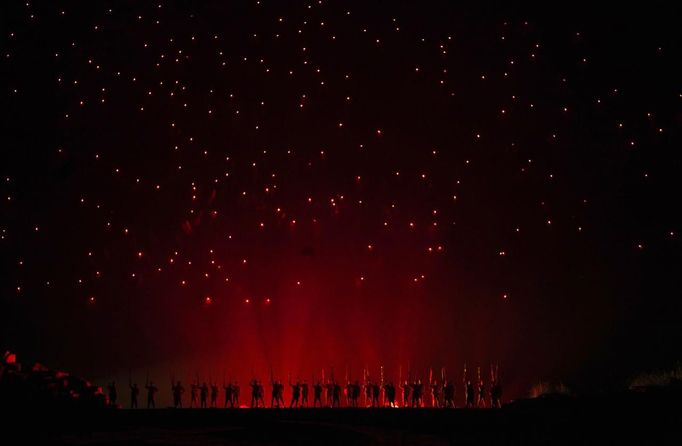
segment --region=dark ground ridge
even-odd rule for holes
[[[190,445],[194,444],[259,445],[290,444],[294,445],[485,444],[682,444],[682,410],[679,404],[680,392],[628,392],[620,394],[578,398],[564,397],[549,397],[517,401],[499,409],[323,409],[121,409],[65,410],[20,409],[7,414],[8,427],[4,432],[29,440],[39,439],[48,444],[97,444],[101,445],[148,444]]]

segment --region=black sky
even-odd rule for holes
[[[454,2],[216,2],[7,2],[0,16],[3,142],[0,151],[0,311],[3,316],[0,345],[29,358],[98,378],[123,368],[144,369],[170,363],[189,373],[200,356],[203,370],[229,368],[246,376],[251,367],[267,365],[300,373],[335,364],[412,364],[419,368],[500,362],[516,395],[539,379],[562,379],[578,387],[626,380],[635,372],[674,365],[680,358],[680,189],[682,101],[679,13],[663,2],[598,10],[578,4],[537,8],[462,5]]]

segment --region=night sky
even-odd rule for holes
[[[499,363],[506,397],[519,396],[540,379],[560,379],[579,389],[626,381],[633,373],[673,365],[680,359],[681,326],[682,36],[677,13],[661,3],[599,11],[577,4],[545,9],[458,5],[448,1],[248,1],[182,2],[6,2],[0,13],[0,94],[3,112],[0,152],[0,347],[17,351],[19,359],[35,360],[96,379],[127,379],[128,369],[142,385],[147,369],[164,388],[171,373],[184,380],[226,376],[246,382],[252,374],[310,377],[324,368],[359,378],[366,364],[377,378],[380,364],[396,380],[401,367],[426,379],[429,366],[461,381],[462,368]]]

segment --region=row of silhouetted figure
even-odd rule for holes
[[[380,378],[373,380],[365,368],[361,380],[351,380],[347,372],[344,386],[334,378],[333,368],[329,378],[325,379],[323,370],[321,378],[312,377],[311,385],[306,379],[293,381],[289,375],[288,386],[291,390],[291,398],[288,405],[284,401],[285,384],[270,373],[270,408],[321,408],[325,407],[374,408],[388,407],[419,408],[427,407],[438,408],[456,408],[457,384],[447,378],[445,368],[441,368],[440,379],[434,377],[432,369],[429,370],[428,381],[413,377],[409,370],[406,379],[402,379],[402,368],[399,373],[398,386],[391,380],[386,380],[381,366]],[[243,407],[240,403],[240,386],[238,381],[223,381],[222,387],[212,381],[200,383],[198,377],[189,385],[190,403],[185,407],[184,400],[186,390],[181,381],[171,377],[170,387],[174,408],[237,408],[244,407],[265,408],[265,386],[260,379],[254,378],[249,382],[250,402]],[[482,379],[480,367],[477,368],[476,376],[469,378],[465,364],[461,387],[463,394],[463,408],[500,408],[502,404],[502,387],[499,376],[499,366],[490,366],[490,378],[487,383]],[[156,396],[159,390],[152,380],[146,379],[145,386],[147,408],[156,408]],[[130,380],[130,408],[137,409],[141,388]],[[116,382],[111,381],[107,387],[110,406],[117,406],[118,394]]]

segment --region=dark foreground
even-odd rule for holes
[[[5,438],[16,433],[21,444],[30,439],[46,444],[149,445],[169,444],[174,445],[273,445],[280,444],[303,445],[395,445],[503,444],[682,444],[682,415],[676,395],[631,394],[584,399],[551,398],[521,401],[506,406],[500,410],[365,409],[272,409],[138,410],[108,410],[41,412],[15,412],[6,419]]]

